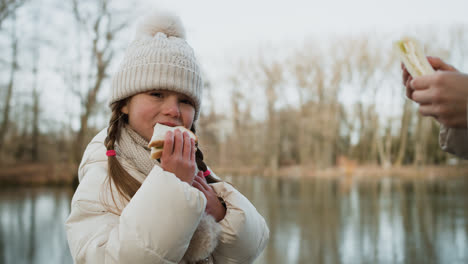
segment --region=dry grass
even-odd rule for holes
[[[448,177],[468,177],[468,164],[454,165],[453,166],[445,165],[436,166],[432,165],[428,166],[404,166],[385,169],[375,165],[362,165],[351,168],[341,167],[336,167],[324,169],[318,169],[313,167],[297,166],[293,166],[281,167],[276,174],[268,170],[264,170],[257,168],[213,168],[218,175],[228,174],[236,176],[263,176],[267,177],[273,175],[284,178],[347,178],[349,177],[363,179],[378,179],[388,177],[411,180],[416,179],[430,178],[431,179],[438,178],[440,179]]]
[[[26,164],[18,164],[6,166],[0,168],[0,184],[3,185],[72,185],[73,179],[76,175],[77,167],[71,164],[65,163],[38,163],[34,164],[28,163]]]
[[[352,168],[338,167],[323,169],[318,169],[313,167],[299,166],[292,166],[282,167],[275,173],[267,169],[259,168],[240,167],[236,168],[227,168],[213,167],[214,171],[221,176],[225,175],[240,176],[259,176],[270,177],[273,175],[284,178],[319,178],[342,179],[357,179],[364,180],[379,179],[387,177],[396,178],[403,180],[428,179],[442,179],[450,177],[468,177],[468,164],[452,166],[445,165],[441,166],[423,166],[419,167],[411,166],[406,166],[395,168],[384,169],[376,165],[358,166]],[[72,164],[64,163],[60,163],[56,164],[52,163],[41,163],[29,164],[19,164],[0,167],[0,185],[55,185],[59,184],[66,185],[72,184],[77,172],[77,166]]]

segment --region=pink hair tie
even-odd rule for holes
[[[207,170],[203,172],[203,177],[206,177],[212,173],[208,170]]]
[[[116,154],[115,150],[107,150],[106,153],[107,156],[115,156]]]

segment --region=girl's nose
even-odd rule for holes
[[[175,96],[169,96],[165,98],[162,109],[163,114],[168,115],[172,117],[179,117],[180,115],[180,111],[178,102],[178,98]]]

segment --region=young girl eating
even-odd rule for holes
[[[85,150],[78,172],[80,183],[73,197],[70,215],[66,222],[68,241],[74,263],[252,263],[265,247],[269,237],[269,231],[264,219],[250,202],[231,185],[219,179],[204,163],[202,152],[188,134],[177,129],[173,132],[166,132],[161,160],[151,160],[148,145],[155,125],[183,126],[195,133],[195,126],[200,110],[203,84],[200,68],[192,49],[185,40],[185,32],[179,18],[169,13],[155,13],[142,20],[137,29],[135,40],[130,45],[121,64],[112,79],[110,101],[111,115],[108,127],[94,137]]]

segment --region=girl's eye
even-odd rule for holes
[[[159,92],[152,92],[150,95],[154,97],[161,98],[163,97],[163,94]]]
[[[191,100],[187,99],[184,99],[180,100],[181,103],[191,105],[193,106],[193,104]]]

